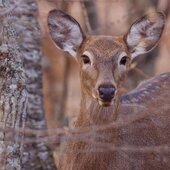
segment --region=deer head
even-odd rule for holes
[[[58,47],[63,50],[67,52],[74,57],[77,61],[79,65],[82,90],[82,93],[92,98],[98,102],[102,106],[111,106],[119,93],[119,88],[122,82],[125,78],[128,71],[131,63],[134,58],[142,54],[144,54],[152,50],[157,44],[162,34],[164,27],[165,19],[164,14],[158,12],[152,13],[141,18],[134,23],[130,28],[126,35],[118,37],[108,36],[86,36],[83,32],[79,24],[75,19],[70,16],[59,10],[53,10],[49,13],[48,20],[48,24],[50,33],[53,40]]]

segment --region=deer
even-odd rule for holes
[[[80,111],[76,119],[75,124],[73,129],[85,130],[89,132],[83,138],[78,140],[74,137],[64,143],[60,155],[58,166],[58,170],[166,170],[170,169],[170,72],[157,75],[147,80],[142,81],[136,88],[125,94],[121,95],[120,90],[130,68],[132,62],[136,57],[149,52],[157,46],[162,35],[165,25],[165,17],[164,13],[155,11],[147,14],[134,22],[125,35],[118,36],[98,35],[86,35],[77,21],[73,17],[58,9],[54,9],[48,13],[47,21],[50,35],[55,45],[60,49],[70,54],[78,62],[81,87],[81,92]]]

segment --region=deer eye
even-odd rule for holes
[[[91,63],[89,57],[86,55],[82,55],[81,57],[83,61],[84,64],[90,64]]]
[[[125,57],[122,57],[120,61],[120,65],[125,65],[127,61],[127,56],[123,56]]]

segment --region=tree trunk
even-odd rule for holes
[[[37,22],[37,6],[34,0],[26,0],[22,1],[14,0],[5,0],[1,2],[1,7],[5,11],[3,17],[1,17],[1,23],[0,31],[3,35],[0,41],[1,48],[0,59],[0,100],[0,127],[8,127],[15,129],[16,127],[33,129],[42,130],[46,129],[46,123],[44,117],[43,99],[42,90],[42,77],[41,62],[42,54],[40,50],[40,31]],[[47,146],[41,142],[37,144],[28,145],[20,143],[24,136],[15,132],[0,132],[0,152],[1,156],[0,165],[2,170],[20,169],[29,170],[33,169],[36,170],[40,169],[42,170],[55,169],[54,163],[52,158],[52,154]],[[32,139],[35,139],[35,136],[28,136]],[[14,138],[16,140],[6,141],[6,140]]]
[[[92,0],[88,1],[83,1],[85,8],[87,12],[87,15],[91,30],[90,29],[91,34],[99,34],[100,30],[100,26],[99,22],[97,9],[96,5],[96,1]]]
[[[1,13],[0,20],[1,23],[0,28],[0,127],[5,129],[9,128],[14,130],[9,132],[1,131],[0,134],[0,170],[11,170],[15,169],[20,170],[21,168],[21,161],[22,149],[23,147],[22,142],[17,142],[22,140],[24,135],[16,132],[15,131],[16,128],[24,128],[25,122],[26,110],[27,98],[25,86],[25,74],[24,76],[22,57],[18,47],[16,33],[14,29],[13,23],[9,22],[11,17],[9,13],[9,15],[3,15],[7,9],[8,1],[1,1],[0,4]]]

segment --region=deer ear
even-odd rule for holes
[[[165,21],[165,17],[163,13],[159,12],[155,12],[145,16],[135,22],[131,27],[128,33],[125,38],[126,43],[131,53],[131,55],[132,59],[141,54],[147,53],[148,52],[152,50],[157,44],[161,36],[164,29]]]
[[[59,10],[53,10],[49,12],[47,21],[48,23],[49,31],[52,38],[56,45],[61,49],[69,53],[73,56],[75,57],[77,52],[77,50],[81,45],[85,37],[79,24],[75,19],[70,16]]]

